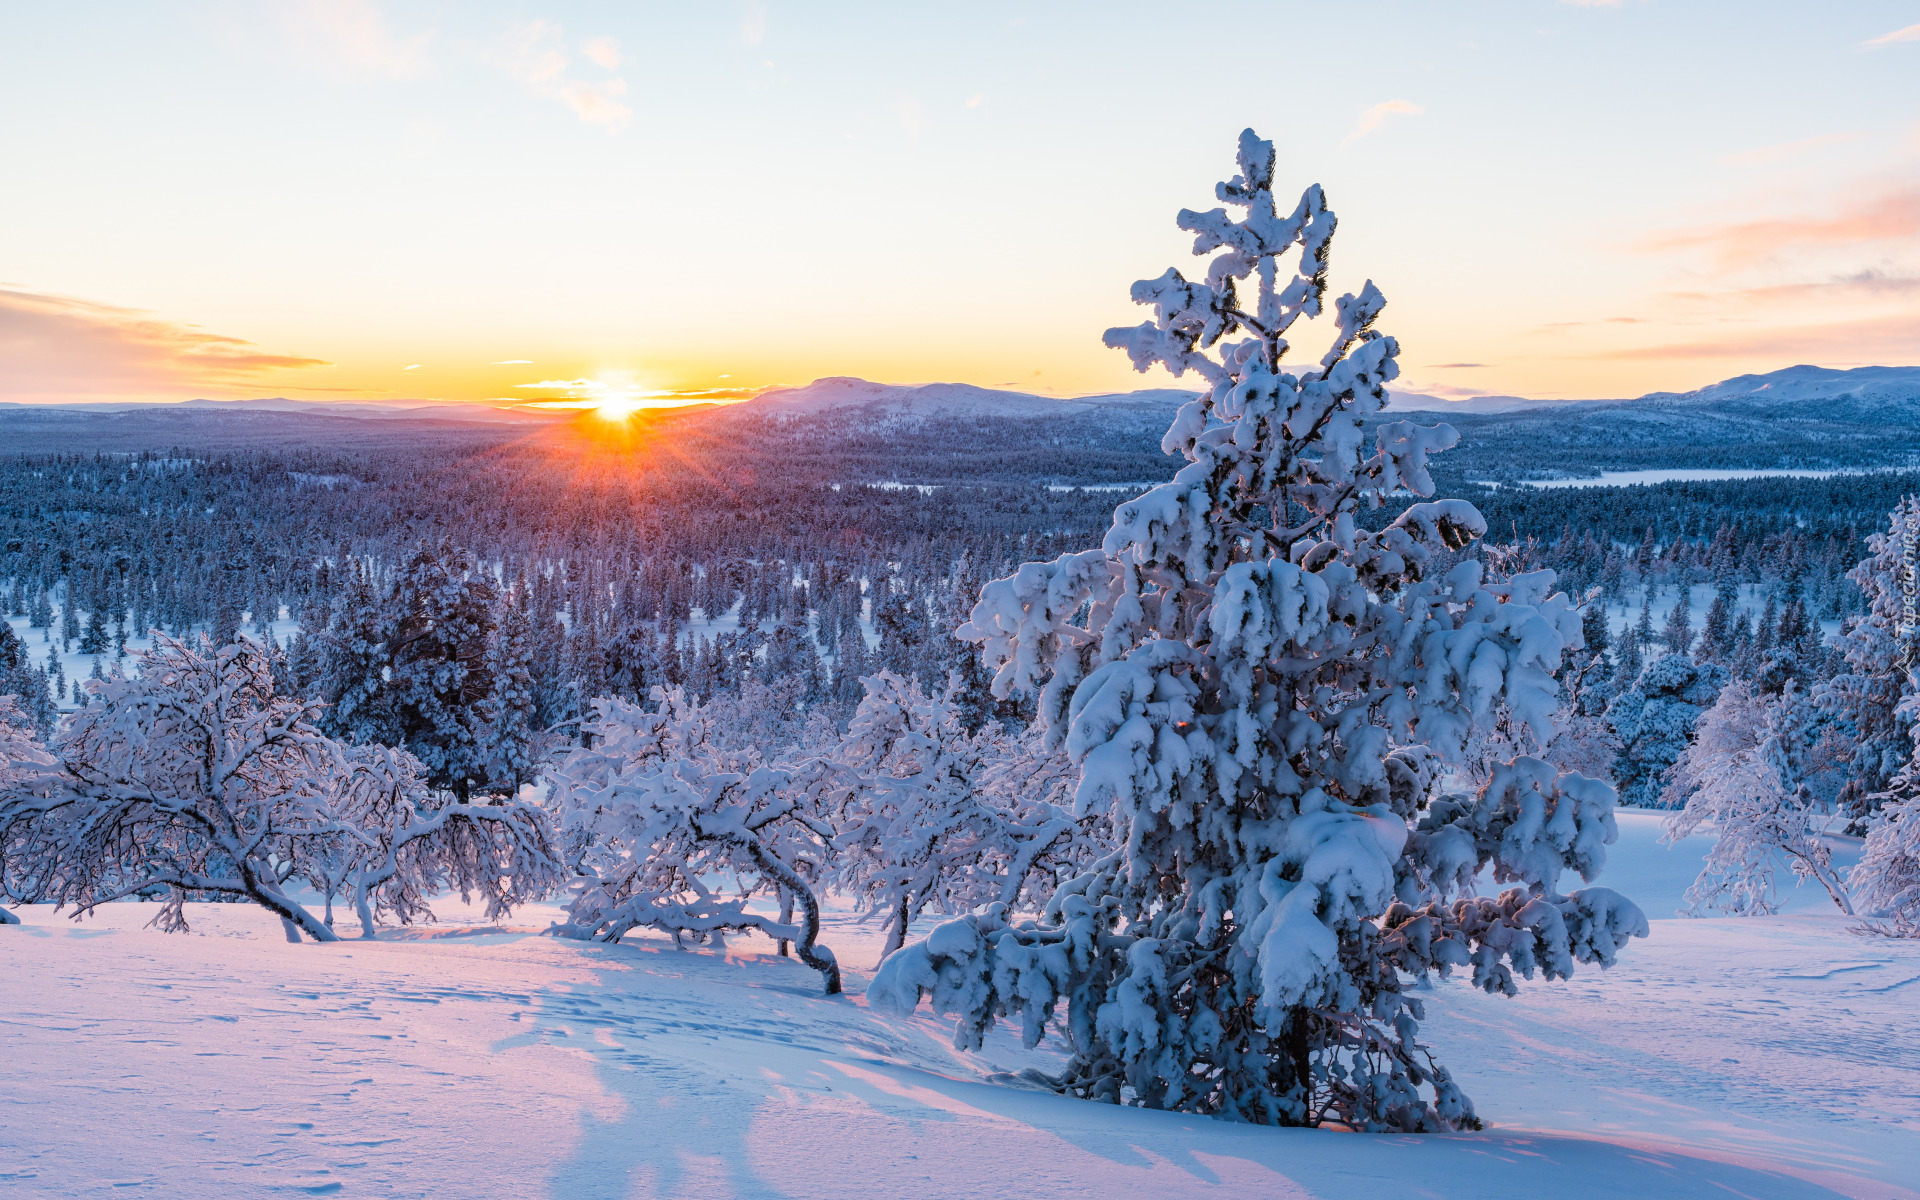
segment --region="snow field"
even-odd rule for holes
[[[848,967],[848,997],[823,998],[818,977],[755,936],[734,937],[725,951],[676,951],[668,939],[641,935],[613,947],[537,937],[559,908],[525,908],[506,926],[477,926],[456,899],[439,905],[441,925],[382,930],[382,941],[289,946],[272,916],[250,905],[190,905],[193,933],[169,936],[142,929],[155,906],[121,902],[78,924],[37,906],[0,934],[0,1194],[21,1198],[91,1196],[886,1197],[1245,1196],[1878,1197],[1920,1196],[1920,1052],[1912,1047],[1912,1005],[1920,990],[1920,946],[1857,936],[1817,890],[1787,893],[1780,918],[1668,919],[1699,866],[1705,843],[1659,846],[1659,816],[1626,812],[1603,881],[1643,905],[1655,926],[1610,972],[1583,966],[1570,982],[1525,984],[1518,999],[1485,996],[1456,978],[1418,991],[1429,1007],[1423,1035],[1452,1066],[1490,1128],[1481,1134],[1405,1136],[1259,1128],[1075,1100],[1021,1087],[1009,1074],[1061,1061],[1051,1040],[1030,1053],[1003,1027],[977,1055],[952,1051],[948,1019],[879,1015],[861,997],[883,931],[834,912],[823,937]]]

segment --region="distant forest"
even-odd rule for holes
[[[303,626],[283,668],[294,687],[321,687],[328,639],[347,635],[355,604],[389,603],[409,561],[430,552],[456,574],[477,563],[489,631],[509,608],[529,619],[536,723],[545,728],[579,718],[584,698],[679,683],[708,696],[756,676],[799,679],[799,704],[825,705],[843,720],[861,694],[857,678],[881,665],[932,682],[972,668],[949,636],[983,582],[1024,562],[1095,544],[1128,491],[1079,487],[1163,481],[1174,463],[1157,447],[1165,412],[1123,409],[1095,417],[874,422],[851,410],[786,421],[743,413],[660,413],[619,430],[593,417],[530,430],[315,418],[269,413],[164,417],[164,424],[89,432],[90,453],[16,453],[0,460],[0,602],[69,647],[110,657],[133,630],[230,636],[248,615],[287,614]],[[1435,467],[1442,491],[1478,505],[1501,552],[1556,569],[1571,593],[1715,581],[1797,588],[1814,617],[1837,618],[1859,610],[1859,593],[1845,577],[1900,496],[1920,490],[1920,473],[1555,490],[1467,483],[1483,473],[1451,460]],[[29,651],[15,669],[55,674]],[[52,680],[68,701],[72,680]]]

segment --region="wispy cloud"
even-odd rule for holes
[[[429,66],[426,49],[432,35],[430,31],[408,36],[396,34],[380,7],[371,0],[285,0],[280,11],[289,31],[305,47],[325,50],[332,58],[355,70],[399,79],[416,78]]]
[[[1753,363],[1756,371],[1803,361],[1892,362],[1920,362],[1920,323],[1905,315],[1873,320],[1841,322],[1815,326],[1796,325],[1749,329],[1721,338],[1603,351],[1587,356],[1592,359],[1636,361],[1745,359]]]
[[[1920,23],[1904,27],[1865,41],[1861,44],[1866,47],[1877,48],[1905,42],[1920,42]]]
[[[768,20],[768,11],[766,5],[758,0],[749,0],[745,7],[740,26],[740,38],[747,45],[760,45],[764,40],[767,32]]]
[[[1792,245],[1829,246],[1904,239],[1920,235],[1920,186],[1910,186],[1855,199],[1829,214],[1813,214],[1710,225],[1653,236],[1637,244],[1640,250],[1659,252],[1694,249],[1710,250],[1722,267],[1730,268],[1758,261]]]
[[[1467,362],[1434,364],[1433,369],[1477,369],[1488,368],[1490,364]]]
[[[1833,133],[1767,146],[1723,156],[1719,160],[1723,165],[1742,166],[1768,165],[1789,159],[1813,150],[1858,141],[1861,133],[1848,131]]]
[[[595,64],[609,71],[616,70],[620,65],[622,58],[618,40],[610,36],[601,36],[587,40],[581,45],[581,53]]]
[[[70,297],[17,290],[0,290],[0,398],[11,400],[76,400],[143,399],[182,394],[198,389],[223,390],[254,383],[271,372],[330,365],[321,359],[264,352],[248,341],[157,318],[149,313]]]
[[[625,80],[617,76],[594,82],[572,76],[571,63],[563,28],[538,18],[514,29],[501,39],[491,58],[532,95],[561,102],[583,122],[612,130],[623,128],[633,113],[619,98],[627,92]],[[586,42],[588,57],[604,66],[603,57],[619,62],[617,42],[609,37]]]
[[[1342,143],[1344,145],[1365,137],[1379,130],[1389,118],[1398,115],[1419,115],[1425,112],[1423,107],[1406,100],[1396,99],[1373,105],[1362,113],[1354,130]]]
[[[1672,298],[1700,302],[1731,300],[1754,304],[1797,303],[1815,299],[1896,299],[1920,294],[1920,275],[1889,273],[1876,267],[1825,279],[1743,288],[1723,293],[1688,292],[1671,294]]]
[[[927,124],[924,111],[918,101],[912,97],[903,97],[896,103],[896,114],[901,127],[915,138],[923,132]]]

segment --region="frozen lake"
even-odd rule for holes
[[[1885,467],[1869,470],[1835,469],[1669,469],[1601,472],[1597,478],[1522,480],[1521,485],[1542,488],[1610,487],[1679,482],[1736,480],[1769,477],[1804,478],[1826,478],[1838,475],[1855,475],[1897,470],[1904,468]]]

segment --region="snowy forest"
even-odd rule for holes
[[[50,904],[79,916],[147,904],[155,928],[186,931],[213,900],[264,907],[294,945],[380,938],[429,922],[455,893],[490,920],[556,903],[552,938],[610,945],[654,933],[691,952],[759,941],[838,996],[857,967],[874,1013],[945,1017],[958,1052],[978,1052],[998,1030],[1061,1056],[1001,1081],[1090,1101],[1258,1124],[1389,1132],[1480,1130],[1487,1118],[1423,1028],[1433,981],[1457,977],[1498,998],[1612,968],[1651,929],[1632,890],[1602,886],[1623,811],[1659,812],[1665,838],[1715,837],[1686,901],[1694,913],[1768,915],[1795,884],[1818,889],[1863,944],[1920,937],[1920,681],[1914,670],[1918,474],[1545,489],[1480,469],[1502,435],[1392,411],[1399,344],[1379,327],[1387,300],[1371,283],[1334,297],[1327,281],[1336,220],[1320,187],[1281,194],[1272,144],[1247,131],[1214,209],[1178,213],[1205,271],[1145,278],[1131,290],[1147,319],[1104,336],[1141,371],[1165,367],[1192,391],[1156,416],[867,423],[845,413],[780,418],[721,410],[458,432],[395,425],[381,440],[274,446],[204,438],[59,452],[29,445],[0,460],[0,888],[10,908]],[[835,954],[827,918],[839,905],[876,932],[873,963]]]

